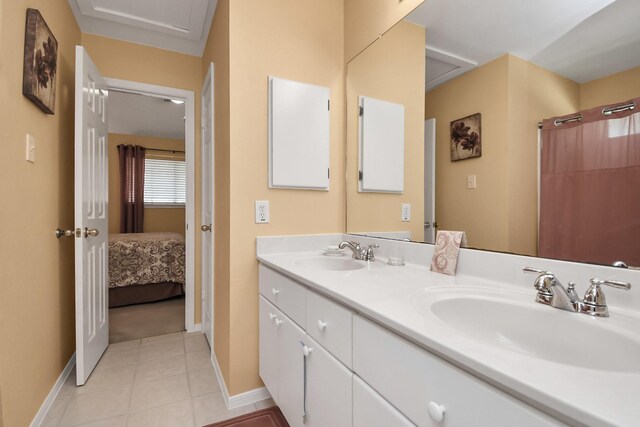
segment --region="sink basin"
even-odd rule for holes
[[[337,258],[324,257],[318,258],[305,259],[297,261],[296,264],[302,267],[327,271],[348,271],[364,269],[368,269],[379,266],[380,262],[369,262],[356,260],[352,258]]]
[[[533,357],[571,366],[604,371],[625,372],[633,372],[640,371],[640,340],[634,335],[607,324],[612,319],[594,318],[583,314],[571,313],[531,302],[482,296],[454,295],[453,297],[430,300],[424,299],[421,305],[427,304],[432,314],[442,322],[458,333],[481,343]]]

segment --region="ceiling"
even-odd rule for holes
[[[202,56],[218,0],[69,0],[69,3],[82,32],[98,35],[197,56]]]
[[[163,138],[180,139],[185,140],[185,126],[184,122],[185,110],[184,104],[176,104],[166,99],[132,93],[119,92],[110,90],[108,97],[108,132],[122,134]]]
[[[640,21],[640,8],[637,0],[538,0],[534,1],[518,0],[427,0],[406,18],[410,21],[426,28],[427,55],[427,90],[506,53],[510,53],[578,82],[582,83],[640,65],[640,34],[636,23]]]

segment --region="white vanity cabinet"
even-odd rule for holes
[[[360,377],[418,426],[436,427],[440,426],[453,427],[481,426],[504,427],[525,427],[562,426],[560,422],[489,385],[373,322],[356,315],[353,319],[353,365],[355,373]]]
[[[521,427],[562,426],[560,422],[456,367],[386,328],[360,316],[344,305],[331,300],[273,270],[260,265],[260,376],[292,427],[378,427],[388,426],[465,427],[470,426]]]
[[[293,427],[350,427],[352,423],[352,371],[310,336],[301,326],[305,320],[306,304],[307,296],[312,292],[278,273],[260,265],[259,328],[259,371],[263,382],[282,411],[289,424]],[[340,323],[336,321],[334,310],[324,316],[321,303],[315,300],[319,305],[314,313],[324,319],[332,329],[340,330]],[[350,335],[351,323],[351,315],[349,311],[348,327]],[[299,322],[289,316],[292,312]],[[337,343],[343,343],[344,339],[338,339]],[[342,344],[337,344],[343,353]]]

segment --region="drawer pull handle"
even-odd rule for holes
[[[430,401],[427,406],[427,409],[430,417],[436,422],[440,422],[443,420],[445,412],[445,407],[433,401]]]
[[[281,319],[277,318],[274,321],[276,327],[278,327],[284,322]]]
[[[317,326],[318,330],[322,331],[326,329],[327,323],[321,320],[318,320],[317,322]]]
[[[274,288],[273,290],[272,288],[272,294],[273,296],[277,296],[280,292],[279,290]]]

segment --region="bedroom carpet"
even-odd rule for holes
[[[289,427],[289,424],[287,423],[278,407],[275,406],[270,408],[260,410],[231,419],[206,426],[204,427]]]
[[[109,309],[109,343],[115,343],[178,332],[185,330],[185,297],[177,297],[167,300],[158,302],[119,307]]]

